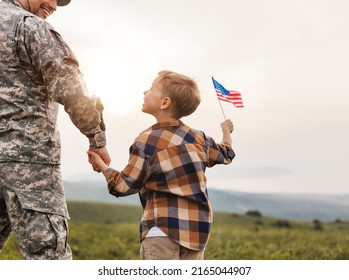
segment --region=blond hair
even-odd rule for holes
[[[181,74],[167,70],[163,70],[158,73],[159,77],[159,82],[161,85],[164,95],[166,95],[170,98],[173,105],[172,108],[173,117],[177,119],[187,116],[193,113],[197,108],[201,101],[200,94],[196,82],[191,78]]]

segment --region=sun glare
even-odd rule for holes
[[[106,113],[110,113],[120,115],[124,115],[129,113],[134,110],[140,110],[143,101],[143,93],[139,89],[129,88],[127,83],[123,80],[116,79],[116,74],[111,71],[105,71],[103,75],[94,73],[85,73],[85,78],[90,95],[95,95],[101,98]]]

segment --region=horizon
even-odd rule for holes
[[[236,193],[247,194],[267,195],[294,196],[310,196],[314,197],[318,196],[322,197],[327,196],[335,197],[342,196],[344,197],[349,196],[349,192],[337,193],[317,193],[311,192],[307,193],[301,192],[297,193],[293,192],[279,192],[275,191],[267,192],[263,192],[247,190],[238,190],[228,187],[217,187],[210,185],[207,186],[208,191],[212,190],[217,191]],[[67,183],[70,184],[76,184],[84,182],[98,183],[100,184],[104,183],[106,187],[107,185],[104,177],[99,174],[82,173],[80,174],[76,174],[63,178],[63,184]]]

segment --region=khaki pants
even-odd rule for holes
[[[174,242],[168,237],[148,237],[143,240],[141,244],[140,254],[141,260],[204,260],[204,251],[197,251],[191,250],[180,245]]]

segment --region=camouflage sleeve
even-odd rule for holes
[[[99,98],[90,97],[81,72],[80,72],[78,62],[72,51],[58,33],[47,22],[31,17],[26,17],[17,25],[17,51],[22,62],[31,64],[38,73],[38,84],[42,83],[47,92],[48,98],[57,102],[64,106],[65,111],[69,114],[70,118],[74,124],[82,133],[88,137],[90,144],[90,148],[98,148],[106,145],[105,128],[102,115],[103,106]]]

